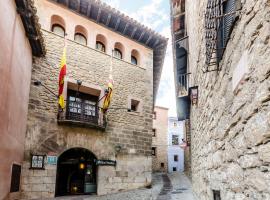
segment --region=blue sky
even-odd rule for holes
[[[165,61],[164,63],[162,75],[157,98],[156,105],[165,107],[169,108],[169,116],[176,116],[176,114],[174,88],[173,63],[171,42],[170,23],[170,13],[169,0],[102,0],[106,3],[138,21],[141,23],[158,32],[164,36],[169,39]]]

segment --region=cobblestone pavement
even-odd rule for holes
[[[120,192],[116,194],[107,195],[103,196],[85,196],[63,197],[58,197],[53,200],[194,200],[190,183],[186,176],[182,173],[172,173],[170,174],[153,174],[153,184],[151,189],[145,189],[147,188],[141,189],[133,190],[125,192]]]

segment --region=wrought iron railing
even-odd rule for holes
[[[182,74],[178,75],[178,97],[186,96],[188,95],[189,83],[189,77],[190,73],[184,73],[186,74]]]

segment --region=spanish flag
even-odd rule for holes
[[[107,111],[110,105],[112,96],[113,86],[113,81],[111,78],[108,83],[108,87],[106,96],[105,97],[103,104],[103,113],[105,114]]]
[[[59,90],[58,94],[59,98],[59,105],[63,110],[65,107],[65,102],[63,94],[64,84],[64,79],[66,75],[66,46],[65,46],[63,51],[63,55],[62,55],[60,67],[59,82]]]

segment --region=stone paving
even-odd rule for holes
[[[122,192],[118,192],[120,193],[115,194],[100,196],[85,196],[63,197],[59,197],[52,200],[198,200],[193,197],[191,185],[187,177],[183,173],[179,173],[163,174],[159,173],[157,174],[153,174],[153,182],[151,190],[146,188]]]

